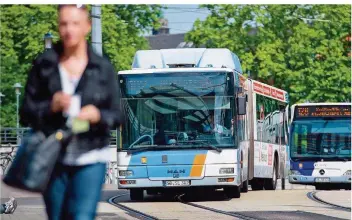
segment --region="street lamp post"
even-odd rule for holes
[[[45,50],[50,49],[52,47],[52,43],[53,35],[49,32],[44,35],[44,40]]]
[[[19,83],[15,83],[13,87],[14,89],[15,87],[16,97],[16,106],[17,122],[16,127],[18,130],[19,126],[19,97],[21,94],[20,90],[22,87],[23,86]]]
[[[0,92],[0,119],[1,117],[1,109],[2,101],[2,97],[6,97],[5,96],[4,94]]]
[[[4,94],[0,92],[0,120],[1,118],[1,109],[2,101],[2,97],[6,97],[5,96]],[[0,136],[0,147],[1,145],[2,139]],[[1,133],[1,124],[0,126],[0,135]]]
[[[20,90],[22,87],[23,86],[19,83],[15,83],[13,87],[14,89],[15,87],[16,99],[16,115],[17,117],[16,121],[17,139],[17,144],[19,144],[19,137],[18,133],[19,127],[19,98],[21,94]]]

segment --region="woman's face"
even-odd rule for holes
[[[60,9],[59,14],[59,31],[60,37],[65,47],[69,47],[68,48],[76,46],[83,40],[85,39],[86,35],[90,32],[91,28],[88,12],[82,9],[80,9],[74,6],[67,6]]]

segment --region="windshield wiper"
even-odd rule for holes
[[[301,161],[322,161],[320,160],[329,161],[337,160],[340,161],[349,161],[351,160],[347,158],[337,157],[326,157],[319,155],[321,156],[311,157],[306,157],[308,156],[300,157],[291,157],[291,160],[296,161],[294,162]]]
[[[215,150],[220,153],[222,152],[222,149],[219,148],[213,145],[209,144],[209,142],[207,141],[201,141],[193,140],[195,141],[189,140],[191,141],[185,141],[181,143],[191,143],[200,144],[204,144],[206,145],[196,146],[194,147],[199,148],[205,148],[207,149],[212,148],[210,149]]]
[[[340,157],[336,156],[335,157],[331,157],[328,159],[332,158],[331,159],[342,161],[349,161],[350,159],[344,157]]]
[[[183,145],[151,145],[149,146],[139,148],[129,149],[128,148],[127,154],[137,153],[140,152],[152,150],[164,150],[181,149],[186,147]]]
[[[207,148],[205,149],[212,148],[210,149],[215,150],[220,153],[222,152],[222,149],[219,148],[213,145],[209,144],[201,146],[197,146],[197,148]]]
[[[137,148],[128,149],[127,153],[128,155],[134,153],[146,151],[159,149],[163,149],[166,147],[157,145],[152,145],[150,146],[149,146]]]
[[[293,162],[302,161],[316,161],[321,159],[318,157],[291,157],[291,160],[295,161]]]
[[[222,152],[222,149],[210,144],[205,144],[207,145],[199,146],[194,146],[176,145],[161,145],[151,146],[139,148],[131,149],[127,150],[127,154],[129,155],[133,153],[136,153],[146,151],[162,150],[166,150],[179,149],[179,150],[186,149],[192,149],[196,148],[200,149],[207,149],[212,148],[210,149],[215,150],[220,153]],[[206,143],[205,141],[204,143]]]

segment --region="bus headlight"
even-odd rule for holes
[[[219,170],[219,174],[233,174],[234,172],[234,168],[220,168]]]
[[[133,175],[133,171],[131,170],[119,170],[119,176],[132,176]]]
[[[351,176],[351,170],[349,170],[347,171],[342,175],[347,176]]]
[[[290,170],[289,173],[289,175],[303,175],[297,170]]]

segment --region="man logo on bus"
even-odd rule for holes
[[[170,174],[181,173],[185,174],[185,169],[181,169],[177,170],[178,169],[172,170],[174,169],[171,169],[167,170],[167,173]]]

